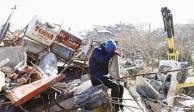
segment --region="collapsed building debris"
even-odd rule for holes
[[[0,111],[7,112],[20,112],[24,111],[37,112],[47,111],[56,112],[64,111],[71,112],[114,112],[113,108],[113,104],[118,104],[124,106],[123,112],[145,112],[178,111],[176,110],[186,111],[193,108],[194,103],[192,97],[179,90],[185,86],[180,84],[185,81],[186,76],[176,69],[180,69],[180,63],[171,60],[161,61],[158,73],[150,73],[155,75],[154,79],[148,79],[141,74],[132,76],[134,78],[128,79],[126,78],[130,76],[125,77],[120,74],[119,57],[115,56],[110,64],[109,72],[124,88],[123,103],[113,101],[110,95],[110,91],[102,84],[98,86],[92,86],[90,80],[90,76],[87,72],[87,63],[90,53],[94,46],[95,41],[90,41],[88,46],[86,47],[81,46],[82,42],[82,38],[76,36],[62,29],[60,25],[54,24],[41,20],[38,16],[34,16],[32,19],[22,32],[21,34],[17,34],[14,38],[7,38],[5,33],[9,31],[10,20],[11,14],[6,23],[1,30],[0,38],[0,42],[4,43],[0,50],[1,55],[0,60]],[[80,47],[83,47],[81,52],[78,52]],[[172,70],[172,73],[167,71]],[[63,65],[59,65],[60,62]]]
[[[48,89],[56,83],[63,79],[65,75],[63,73],[71,61],[73,56],[76,51],[80,46],[82,42],[82,39],[75,36],[61,29],[59,25],[49,23],[41,20],[36,16],[35,16],[24,30],[22,35],[17,35],[16,39],[14,39],[18,41],[13,44],[10,42],[6,42],[10,40],[4,41],[4,38],[8,39],[10,38],[6,38],[6,32],[3,32],[5,36],[2,38],[2,42],[7,43],[2,47],[0,49],[0,53],[2,54],[0,58],[1,82],[1,91],[6,95],[1,99],[4,101],[9,99],[11,102],[6,105],[5,107],[9,107],[13,106],[20,107],[20,110],[25,110],[20,106],[23,104],[34,98],[35,96]],[[65,65],[61,66],[62,70],[59,69],[56,62],[63,61]],[[11,109],[5,110],[4,106],[0,109],[3,111],[14,111]],[[62,73],[60,75],[58,70]],[[10,46],[12,47],[5,47]]]
[[[5,54],[5,57],[1,57],[3,61],[1,63],[1,68],[3,80],[2,87],[8,83],[6,87],[1,91],[5,94],[2,100],[3,105],[0,109],[3,111],[33,111],[35,112],[44,110],[44,109],[53,111],[58,109],[61,110],[89,110],[93,109],[97,111],[104,110],[111,111],[110,99],[105,89],[102,85],[98,87],[92,87],[89,78],[81,78],[81,75],[85,74],[87,70],[87,66],[86,62],[92,48],[89,48],[86,57],[81,60],[78,59],[74,60],[73,57],[75,53],[78,49],[82,43],[82,39],[77,37],[66,31],[62,29],[57,25],[42,21],[36,16],[35,16],[24,30],[22,35],[20,34],[15,37],[15,40],[13,44],[7,37],[4,46],[1,53]],[[15,56],[15,54],[19,56],[17,60],[12,59],[11,56]],[[17,47],[21,48],[24,52],[17,52]],[[63,62],[62,66],[57,65],[58,62]],[[33,102],[37,102],[38,105],[32,106]],[[9,52],[8,48],[14,52]],[[5,47],[7,46],[16,46],[14,47]],[[4,102],[9,100],[9,103]],[[8,55],[11,57],[6,57]],[[78,77],[75,75],[79,75]]]
[[[51,44],[42,42],[44,40],[38,39],[33,39],[38,37],[43,38],[42,36],[49,36],[40,32],[40,27],[36,28],[37,24],[33,24],[36,26],[29,26],[33,29],[38,31],[38,33],[29,33],[19,37],[16,48],[8,47],[15,52],[9,56],[17,55],[20,56],[16,49],[19,45],[23,50],[24,60],[20,57],[20,61],[10,60],[17,64],[11,64],[10,68],[6,68],[9,63],[7,62],[2,62],[1,72],[2,71],[2,77],[4,77],[4,73],[9,74],[9,78],[5,78],[5,82],[9,83],[10,85],[2,91],[5,95],[2,100],[3,100],[2,104],[6,103],[1,109],[3,111],[33,111],[35,112],[45,110],[43,109],[50,110],[73,110],[77,111],[81,109],[82,111],[86,110],[107,111],[111,111],[111,99],[108,94],[106,88],[101,85],[98,87],[92,87],[89,78],[83,78],[85,77],[80,75],[87,73],[82,70],[87,70],[86,65],[86,60],[75,60],[72,58],[79,47],[80,47],[82,40],[71,34],[63,30],[59,31],[59,33]],[[56,62],[63,62],[63,66],[59,67]],[[38,105],[34,106],[30,105],[34,102],[37,102]],[[86,57],[88,58],[90,52],[88,52]],[[6,50],[6,47],[2,47],[2,49]],[[5,101],[9,100],[8,105]],[[1,60],[4,60],[3,56]],[[54,39],[52,38],[46,38],[49,39]],[[79,77],[76,76],[78,73]],[[47,26],[47,24],[42,24]],[[37,35],[33,36],[30,35]],[[91,51],[91,49],[88,50]]]

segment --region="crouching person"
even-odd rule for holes
[[[119,55],[119,52],[115,49],[117,49],[116,43],[112,40],[109,40],[95,48],[94,49],[91,54],[89,61],[89,72],[91,81],[93,86],[99,85],[103,83],[105,86],[111,89],[111,96],[114,101],[114,102],[119,103],[119,102],[122,103],[123,90],[123,86],[121,85],[116,81],[108,76],[108,68],[109,62],[114,55]],[[114,104],[114,107],[115,111],[119,111],[119,106],[122,110],[123,108],[123,106],[122,105]]]

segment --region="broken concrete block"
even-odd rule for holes
[[[75,92],[74,95],[74,103],[76,104],[74,104],[76,108],[80,108],[83,107],[89,109],[93,109],[97,107],[104,105],[102,104],[107,104],[108,102],[107,95],[103,89],[102,85],[98,85],[100,86],[93,86],[86,90],[81,92]]]
[[[149,98],[154,99],[159,99],[160,95],[152,86],[152,85],[147,82],[142,76],[140,76],[136,78],[136,85],[138,89],[138,93],[139,91],[141,95],[141,93],[145,95]]]
[[[16,69],[21,66],[25,66],[27,65],[26,61],[27,63],[27,56],[25,48],[20,46],[16,46],[18,47],[0,47],[0,55],[1,53],[0,59],[0,63],[4,62],[2,61],[6,61],[6,63],[2,66],[7,66],[13,69]]]

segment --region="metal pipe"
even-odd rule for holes
[[[149,73],[137,74],[128,76],[122,77],[116,80],[118,80],[123,79],[136,77],[139,76],[145,76],[159,73],[157,72],[151,72]],[[183,69],[171,70],[159,72],[162,73],[166,73],[171,72],[182,71],[192,69],[194,69],[194,68],[185,68],[187,69]]]

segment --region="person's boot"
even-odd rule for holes
[[[123,108],[125,107],[122,105],[120,105],[120,110],[123,112],[125,110]]]
[[[123,109],[124,107],[124,105],[122,105],[122,101],[124,100],[120,99],[119,101],[121,105],[119,105],[121,111],[125,110]],[[121,96],[121,98],[122,98],[122,97]]]
[[[117,105],[114,105],[114,112],[119,112],[119,105],[115,104]]]

